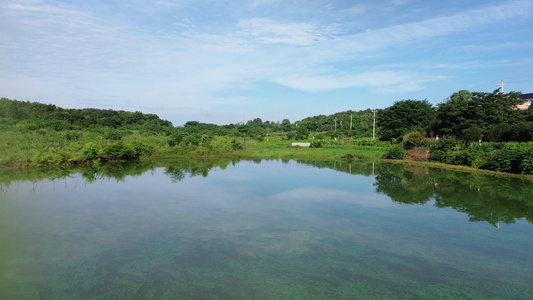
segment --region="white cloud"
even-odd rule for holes
[[[280,78],[275,82],[305,91],[315,91],[353,87],[372,87],[386,90],[407,91],[415,91],[423,88],[423,83],[445,79],[445,76],[425,76],[410,73],[389,71],[377,71],[373,72],[365,72],[357,74],[338,76],[321,76],[299,77],[284,77]]]
[[[430,17],[418,16],[422,21],[379,27],[373,22],[373,30],[348,33],[346,25],[356,16],[372,13],[372,3],[365,3],[349,8],[342,8],[342,17],[315,20],[293,10],[274,16],[260,12],[281,1],[258,0],[254,2],[258,12],[242,18],[237,12],[228,19],[221,20],[203,15],[203,8],[195,7],[196,2],[172,1],[136,1],[119,4],[132,7],[142,17],[120,18],[123,13],[102,12],[105,8],[76,7],[75,3],[65,4],[41,1],[0,1],[0,75],[4,91],[9,90],[11,95],[41,95],[38,99],[76,98],[80,90],[92,91],[92,97],[103,99],[120,99],[125,104],[150,98],[161,103],[153,107],[181,107],[202,111],[209,116],[217,100],[230,108],[254,102],[254,96],[242,96],[239,92],[257,88],[257,82],[272,82],[306,92],[326,91],[354,87],[370,88],[377,91],[421,91],[430,83],[446,79],[445,70],[460,69],[459,63],[415,57],[411,52],[442,37],[474,32],[501,22],[530,17],[533,5],[526,1],[512,1],[502,5],[467,10],[446,16]],[[450,49],[474,52],[478,50],[489,51],[488,47],[469,40],[469,46],[450,45]],[[500,43],[499,49],[530,49],[530,43],[507,42]],[[484,63],[470,58],[463,68]],[[166,19],[158,17],[171,9],[172,15]],[[335,15],[335,5],[330,5],[328,15]],[[150,18],[151,23],[135,23],[142,18]],[[145,8],[151,12],[143,15]],[[54,93],[54,87],[62,91]],[[30,87],[36,88],[30,94]],[[317,7],[324,8],[320,2]]]
[[[292,45],[303,46],[307,46],[315,44],[318,41],[326,39],[332,36],[336,31],[336,25],[332,24],[325,26],[320,26],[310,23],[282,23],[264,18],[254,18],[239,21],[239,26],[243,30],[238,34],[246,37],[256,38],[259,42],[269,44],[274,44],[278,43]]]

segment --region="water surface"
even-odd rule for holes
[[[197,162],[191,161],[167,162],[154,165],[129,165],[77,170],[49,171],[43,174],[2,174],[0,186],[0,299],[347,299],[412,298],[529,299],[533,293],[533,263],[530,256],[533,245],[533,183],[526,180],[389,164],[279,161],[250,161]]]

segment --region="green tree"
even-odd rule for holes
[[[436,115],[436,111],[427,100],[404,100],[393,103],[393,106],[387,108],[377,113],[377,122],[380,129],[381,138],[385,140],[390,140],[394,138],[399,138],[416,128],[426,128],[432,119],[434,119]]]
[[[298,126],[296,130],[296,132],[294,138],[297,140],[303,140],[308,138],[309,134],[309,130],[304,126]]]
[[[473,126],[463,130],[462,134],[463,138],[466,142],[475,142],[479,141],[482,137],[483,135],[481,131],[478,127]]]
[[[288,119],[283,119],[281,125],[281,130],[285,132],[288,132],[292,130],[291,123]]]
[[[468,104],[472,99],[473,94],[466,90],[462,90],[451,95],[446,102],[439,104],[436,117],[438,121],[437,130],[439,135],[451,135],[459,137],[463,131],[468,128],[468,113],[469,108]]]
[[[503,123],[510,124],[525,120],[528,114],[514,108],[523,101],[518,97],[519,93],[512,92],[505,95],[498,90],[493,91],[492,93],[470,92],[463,90],[452,95],[447,102],[439,104],[437,116],[439,123],[438,127],[441,134],[453,135],[459,138],[463,138],[463,131],[471,127],[478,127],[483,134],[488,132],[493,127]]]
[[[419,145],[424,139],[425,138],[425,134],[420,131],[422,130],[414,130],[404,135],[403,140],[404,144],[407,149],[410,149],[415,147]]]

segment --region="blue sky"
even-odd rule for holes
[[[170,1],[121,0],[117,1],[0,0],[0,97],[41,102],[69,108],[89,107],[154,113],[178,126],[190,120],[220,124],[234,123],[259,117],[264,120],[279,121],[286,118],[293,122],[309,116],[370,108],[385,108],[402,99],[425,99],[434,104],[440,103],[453,93],[462,89],[473,91],[493,91],[504,80],[504,92],[514,91],[533,92],[533,0],[470,1],[466,0],[431,1],[426,0],[354,1],[289,0],[211,1],[192,0]]]

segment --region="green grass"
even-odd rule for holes
[[[292,141],[266,141],[260,142],[254,141],[250,142],[251,151],[248,155],[252,158],[297,158],[304,159],[308,158],[323,159],[341,159],[347,155],[350,155],[356,159],[373,160],[381,159],[385,153],[387,148],[386,147],[364,146],[358,146],[343,144],[339,142],[329,141],[326,140],[326,145],[320,148],[292,147],[290,145]],[[297,141],[300,142],[311,142],[309,141]]]
[[[143,153],[141,159],[150,157],[151,159],[192,157],[199,158],[213,157],[248,158],[327,159],[340,159],[347,156],[357,159],[372,160],[381,159],[386,151],[387,147],[369,146],[362,146],[350,138],[337,141],[330,139],[324,140],[324,147],[318,148],[290,147],[292,140],[285,140],[280,137],[269,137],[261,141],[230,137],[214,137],[206,144],[169,146],[167,136],[143,133],[135,130],[117,130],[102,128],[98,129],[72,130],[56,131],[49,128],[41,128],[34,131],[6,122],[1,123],[2,134],[0,138],[0,166],[22,167],[29,166],[55,166],[70,165],[82,163],[88,158],[86,149],[91,145],[97,150],[92,157],[96,158],[105,152],[106,147],[117,142],[117,137],[109,133],[118,133],[122,144],[128,147],[141,144],[144,149],[151,149],[148,154]],[[235,148],[235,142],[241,146]],[[311,140],[297,142],[311,142]]]

